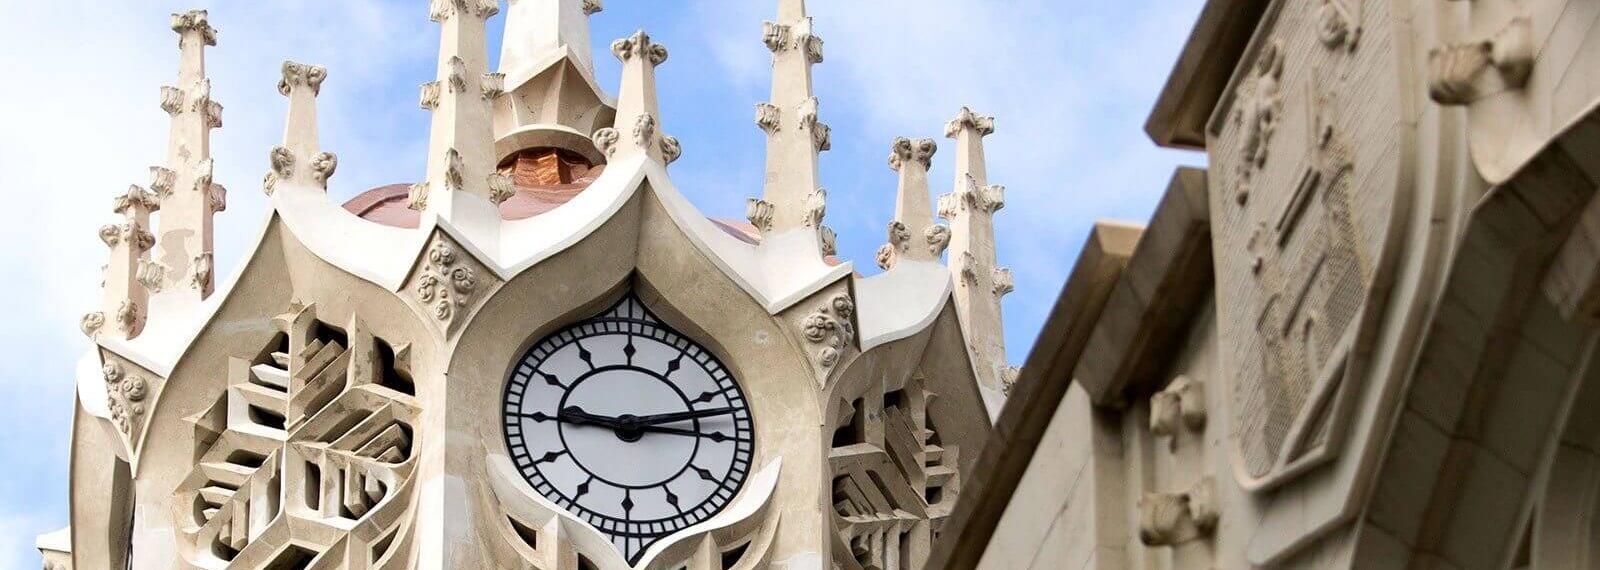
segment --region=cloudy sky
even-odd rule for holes
[[[78,316],[97,307],[99,268],[106,254],[95,229],[112,220],[109,200],[163,160],[167,125],[157,90],[176,75],[176,37],[167,27],[168,12],[208,8],[221,44],[208,53],[215,98],[225,105],[224,127],[213,136],[219,182],[230,188],[229,209],[218,217],[218,275],[229,276],[266,213],[260,186],[268,151],[280,137],[286,102],[274,89],[283,59],[322,64],[331,70],[319,100],[323,146],[341,156],[331,192],[342,199],[378,185],[421,179],[428,117],[416,104],[417,85],[432,78],[438,31],[421,0],[295,0],[245,1],[0,0],[8,15],[0,24],[7,46],[0,55],[10,86],[0,91],[0,185],[9,207],[1,228],[0,266],[12,268],[0,288],[9,308],[0,333],[0,458],[0,567],[37,567],[32,536],[65,525],[68,430],[73,400],[71,368],[88,343],[77,330]],[[1000,258],[1016,273],[1017,289],[1005,302],[1010,359],[1021,363],[1095,219],[1145,220],[1177,164],[1203,164],[1203,155],[1156,149],[1143,134],[1142,124],[1203,2],[1197,0],[810,0],[828,60],[815,71],[823,118],[833,127],[833,149],[822,158],[824,186],[830,189],[829,224],[840,233],[841,254],[867,273],[893,207],[894,177],[884,160],[893,136],[934,137],[942,144],[932,173],[936,194],[950,191],[953,147],[943,137],[943,125],[963,104],[997,117],[997,133],[989,139],[990,181],[1008,186],[1007,206],[997,218]],[[606,10],[591,19],[599,55],[610,41],[643,27],[672,52],[659,74],[664,128],[682,140],[686,155],[671,170],[680,189],[708,216],[742,218],[745,196],[760,194],[764,135],[752,124],[753,105],[768,98],[768,53],[760,43],[761,22],[774,16],[776,0],[605,0]],[[614,94],[619,64],[607,55],[596,59],[601,82]],[[490,23],[497,55],[499,18]]]

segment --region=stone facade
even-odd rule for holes
[[[1090,239],[978,462],[983,477],[969,481],[930,568],[1090,568],[1119,569],[1350,568],[1564,569],[1600,567],[1594,540],[1595,447],[1596,307],[1600,168],[1594,66],[1600,59],[1600,10],[1576,1],[1210,0],[1147,126],[1158,145],[1206,151],[1209,168],[1180,170],[1147,227],[1101,224]]]
[[[493,0],[433,0],[425,13],[442,27],[437,77],[420,88],[419,105],[432,116],[424,181],[374,189],[343,205],[328,198],[339,156],[319,143],[316,102],[330,69],[287,61],[275,81],[289,105],[283,142],[268,151],[262,189],[273,213],[233,281],[217,282],[211,263],[211,216],[223,207],[223,191],[210,177],[209,131],[222,125],[202,63],[217,36],[203,10],[175,15],[184,84],[164,89],[163,108],[173,115],[172,160],[113,204],[120,220],[100,233],[112,250],[102,305],[81,323],[94,345],[80,360],[71,463],[71,526],[38,539],[48,569],[472,568],[603,569],[922,568],[971,476],[1007,379],[998,301],[1013,285],[995,257],[992,224],[1003,191],[987,184],[981,140],[994,122],[964,109],[950,129],[959,166],[952,196],[933,205],[928,170],[936,142],[899,139],[889,149],[899,192],[885,272],[865,278],[836,257],[815,159],[831,142],[809,82],[823,45],[801,0],[783,0],[763,36],[774,60],[773,97],[756,112],[769,141],[767,185],[750,202],[750,222],[708,220],[675,188],[666,167],[684,152],[656,102],[655,71],[670,55],[644,31],[610,44],[624,75],[615,98],[596,86],[587,26],[599,0],[512,0],[505,8],[506,39],[499,72],[488,70],[486,26],[503,7]],[[561,405],[535,391],[559,388],[561,403],[599,377],[649,379],[596,396],[599,402],[641,403],[646,388],[679,390],[682,407],[644,414]],[[662,466],[648,458],[682,447],[693,449],[682,467],[655,485],[620,482],[615,469],[646,471]],[[547,346],[570,346],[589,369],[567,379],[538,366],[563,358]],[[560,465],[590,473],[571,495],[550,491]],[[701,502],[685,505],[699,478],[715,482]],[[657,519],[633,515],[664,504],[678,513]],[[610,454],[572,442],[600,435]],[[701,380],[721,382],[703,393],[680,390]],[[555,424],[559,438],[534,433]]]

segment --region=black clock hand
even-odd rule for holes
[[[570,406],[561,410],[557,416],[558,421],[579,425],[591,425],[610,428],[615,430],[624,428],[622,420],[615,418],[586,413],[582,408],[575,406]]]
[[[727,414],[734,413],[737,409],[729,407],[720,408],[650,415],[635,418],[636,425],[643,426],[652,426],[662,424]]]
[[[646,433],[657,433],[688,436],[695,437],[704,437],[717,442],[722,442],[731,438],[727,435],[719,432],[714,432],[704,433],[686,429],[652,425],[648,425],[637,427],[638,431]]]

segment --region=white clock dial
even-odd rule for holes
[[[754,447],[752,417],[739,384],[714,355],[661,322],[631,294],[602,314],[568,327],[535,343],[515,366],[506,385],[503,411],[506,441],[512,460],[533,489],[609,536],[630,563],[637,563],[652,543],[710,518],[729,504],[749,475]]]

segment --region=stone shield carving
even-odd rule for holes
[[[1273,33],[1258,37],[1240,65],[1241,72],[1213,115],[1209,133],[1214,179],[1211,191],[1222,373],[1230,382],[1231,441],[1236,479],[1246,489],[1263,490],[1276,487],[1338,456],[1352,390],[1365,381],[1364,356],[1382,309],[1385,277],[1392,262],[1397,232],[1404,228],[1410,193],[1405,183],[1409,166],[1401,71],[1396,68],[1393,39],[1385,34],[1366,35],[1359,46],[1328,41],[1317,14],[1327,11],[1327,1],[1278,2],[1268,20]],[[1338,7],[1354,6],[1377,31],[1388,32],[1388,2],[1337,2]]]

